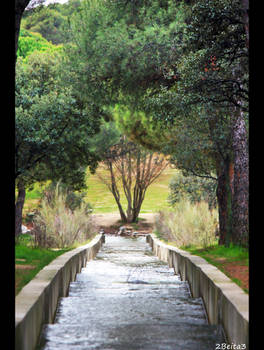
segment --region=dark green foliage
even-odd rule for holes
[[[28,58],[27,63],[22,63],[19,59],[17,64],[16,89],[16,176],[33,176],[35,171],[40,178],[44,171],[44,167],[48,173],[44,176],[56,178],[64,177],[70,179],[75,169],[80,176],[81,165],[95,167],[98,157],[90,152],[87,144],[89,136],[93,136],[98,128],[98,122],[91,117],[88,110],[81,107],[70,86],[63,86],[60,77],[60,66],[62,57],[58,54],[42,53],[34,53]],[[77,178],[73,179],[76,183]]]
[[[237,181],[242,173],[237,164],[244,164],[247,170],[246,133],[248,102],[248,50],[245,26],[245,13],[240,0],[200,0],[196,1],[132,0],[105,1],[101,0],[84,0],[78,5],[76,1],[67,7],[56,5],[37,10],[35,19],[29,15],[24,20],[33,27],[41,24],[34,22],[39,17],[46,24],[47,34],[51,26],[56,27],[55,20],[70,15],[67,19],[67,38],[65,46],[65,55],[61,71],[63,84],[59,96],[68,103],[52,105],[52,92],[47,96],[51,102],[50,106],[58,121],[60,113],[56,114],[57,106],[61,111],[67,107],[71,115],[73,107],[76,120],[81,121],[84,110],[92,123],[91,130],[98,131],[100,120],[117,121],[121,130],[133,140],[152,150],[158,150],[170,155],[172,163],[189,175],[212,176],[218,179],[218,200],[225,187],[228,193],[242,193],[243,189]],[[22,94],[24,109],[29,115],[33,115],[30,107],[40,90],[48,89],[54,83],[48,81],[35,87],[31,82],[31,94]],[[68,151],[72,141],[70,136],[68,141],[60,145],[71,160],[78,158],[78,150],[75,154]],[[48,129],[43,122],[43,133],[38,133],[41,145],[36,142],[34,146],[44,148],[48,140],[45,134]],[[235,163],[234,190],[228,176],[228,165]],[[226,196],[222,196],[223,202],[222,213],[237,201],[235,195],[226,203]],[[240,140],[235,130],[238,124],[243,135]],[[93,164],[90,147],[87,155],[90,164]],[[86,142],[95,149],[99,143]],[[246,185],[247,177],[244,172],[241,177]],[[35,107],[39,113],[40,106],[38,102]],[[243,211],[241,205],[235,212]],[[63,24],[58,24],[57,28],[61,30]],[[77,125],[73,122],[72,126],[77,130]],[[246,206],[246,192],[243,205]],[[70,87],[69,95],[65,87]],[[243,152],[243,159],[238,160]]]
[[[68,31],[68,21],[73,12],[77,12],[80,5],[80,0],[70,0],[64,4],[54,3],[56,4],[50,4],[47,6],[38,6],[32,9],[25,11],[23,17],[21,25],[23,29],[24,28],[32,32],[40,33],[45,39],[51,42],[56,45],[64,43],[69,40],[67,29]]]
[[[67,184],[60,182],[58,187],[59,193],[61,193],[65,195],[65,204],[66,208],[69,208],[73,213],[75,209],[82,207],[81,206],[81,205],[85,205],[85,211],[88,215],[91,211],[92,207],[90,204],[85,202],[84,197],[86,196],[86,192],[77,192],[72,190]],[[46,199],[50,205],[52,205],[54,201],[55,191],[57,184],[54,180],[45,188],[42,194],[42,198]]]
[[[180,174],[173,177],[169,185],[170,189],[170,194],[168,198],[169,203],[173,206],[173,205],[181,200],[181,199],[186,198],[190,200],[193,203],[199,202],[203,200],[207,202],[209,206],[209,210],[215,208],[217,203],[216,192],[216,188],[217,184],[216,180],[212,179],[205,178],[201,178],[194,176],[184,176]]]

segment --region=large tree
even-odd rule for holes
[[[16,206],[16,235],[21,232],[22,211],[26,192],[26,186],[41,180],[62,178],[63,181],[75,186],[83,186],[85,169],[88,165],[94,168],[99,157],[89,149],[89,140],[99,129],[99,117],[95,115],[76,98],[71,86],[63,86],[61,75],[62,64],[61,66],[62,54],[57,52],[33,52],[24,63],[22,58],[18,58],[16,73],[16,116],[15,175],[18,191]]]
[[[100,168],[97,169],[96,173],[100,180],[106,185],[113,195],[119,210],[122,221],[130,223],[137,221],[146,192],[148,188],[161,174],[165,169],[169,163],[164,155],[147,151],[136,144],[127,140],[123,135],[118,143],[110,147],[104,157],[104,159],[101,163]],[[125,211],[121,202],[122,192],[125,195],[127,206]]]
[[[188,25],[188,35],[185,45],[187,53],[183,58],[179,72],[183,78],[182,83],[183,93],[189,97],[189,103],[201,103],[205,105],[209,103],[213,106],[215,111],[223,107],[229,111],[232,146],[232,153],[228,160],[232,168],[229,172],[230,192],[232,199],[231,211],[232,219],[232,241],[237,244],[247,245],[248,239],[248,135],[247,127],[248,115],[248,35],[246,2],[240,1],[197,1],[192,8],[191,19]]]
[[[197,164],[201,164],[198,170],[204,169],[206,164],[215,163],[214,170],[219,178],[218,197],[225,204],[225,209],[220,216],[227,215],[228,228],[232,223],[232,230],[227,229],[235,243],[247,244],[248,157],[247,152],[247,101],[248,97],[247,84],[247,59],[245,10],[240,1],[189,1],[173,2],[161,0],[149,1],[130,1],[120,0],[115,2],[95,1],[83,1],[80,11],[72,20],[72,44],[67,48],[71,61],[68,71],[76,75],[75,88],[85,100],[99,111],[105,112],[109,106],[113,106],[117,103],[138,112],[143,111],[149,122],[155,118],[169,130],[171,121],[179,129],[173,141],[174,145],[172,152],[180,163],[187,168],[190,164],[197,175]],[[192,133],[198,141],[199,152],[189,152],[193,147]],[[208,135],[210,136],[211,148],[208,154]],[[161,109],[155,101],[161,101]],[[231,147],[227,139],[231,135]],[[211,164],[205,173],[211,172]],[[139,130],[134,123],[134,131]],[[138,139],[144,138],[137,134]],[[224,144],[229,144],[225,150]],[[203,130],[205,124],[207,129]],[[146,142],[147,137],[143,135]]]

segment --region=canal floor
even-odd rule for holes
[[[106,241],[94,260],[89,261],[86,266],[76,277],[76,281],[70,284],[68,297],[60,299],[54,323],[44,326],[42,334],[41,349],[46,350],[165,350],[216,350],[216,344],[224,342],[216,327],[208,324],[201,298],[192,298],[189,291],[188,283],[181,281],[172,268],[152,254],[150,246],[146,242],[145,237],[129,238],[106,235]]]

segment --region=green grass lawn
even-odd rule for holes
[[[182,248],[188,251],[192,254],[200,256],[211,264],[215,266],[227,275],[231,280],[237,284],[247,293],[249,292],[248,288],[243,285],[242,280],[242,275],[235,277],[234,273],[230,273],[230,270],[228,269],[228,265],[236,266],[236,267],[244,270],[243,274],[244,273],[248,275],[249,259],[249,254],[248,250],[242,247],[236,246],[225,247],[216,244],[212,246],[207,248],[194,248],[196,247]]]
[[[87,169],[87,177],[86,182],[88,187],[85,199],[88,202],[92,205],[95,213],[118,213],[118,208],[112,194],[105,185],[99,179],[96,174],[94,175],[90,174]],[[149,186],[147,190],[143,204],[142,203],[141,213],[146,213],[157,212],[162,209],[168,208],[167,198],[169,193],[169,189],[168,185],[173,175],[177,173],[176,169],[167,168],[155,182]],[[27,191],[23,214],[24,218],[27,213],[33,211],[38,205],[40,203],[41,193],[44,187],[43,184],[36,183],[31,191]],[[121,202],[126,210],[126,201],[125,196],[121,194],[122,197]]]
[[[231,261],[243,260],[244,264],[248,266],[249,256],[248,250],[242,247],[230,245],[232,246],[228,247],[221,245],[213,245],[212,247],[204,248],[187,247],[182,249],[188,250],[191,254],[199,255],[203,257],[208,259],[213,258],[218,258],[220,257],[225,258]]]
[[[231,245],[228,248],[222,245],[218,245],[217,239],[214,244],[208,247],[204,248],[196,246],[191,245],[186,247],[182,246],[178,247],[174,241],[169,241],[163,237],[162,233],[155,232],[156,237],[160,240],[169,245],[176,246],[181,249],[190,252],[191,254],[199,256],[203,258],[211,264],[215,266],[230,278],[234,282],[238,285],[247,293],[249,293],[248,282],[249,274],[248,270],[249,266],[249,254],[248,250],[242,247]]]
[[[173,175],[176,174],[177,170],[169,168],[168,167],[161,175],[153,184],[151,184],[147,190],[143,204],[142,203],[141,213],[147,213],[156,212],[161,209],[168,208],[167,198],[169,193],[169,189],[168,185]],[[88,187],[86,199],[87,202],[91,203],[94,209],[94,213],[109,213],[118,212],[118,208],[115,202],[114,198],[112,194],[108,189],[105,184],[102,183],[96,175],[89,174],[87,177],[87,183]],[[126,200],[123,194],[121,200],[122,205],[126,208]]]
[[[42,248],[34,247],[32,242],[33,238],[28,234],[23,234],[19,239],[15,246],[15,295],[17,295],[24,286],[31,280],[32,280],[39,271],[53,260],[62,254],[63,254],[82,245],[86,244],[90,242],[92,238],[84,242],[80,243],[76,243],[69,247],[62,249],[46,249]]]
[[[58,250],[45,249],[41,248],[32,248],[30,241],[33,239],[28,235],[26,234],[21,237],[20,241],[16,244],[15,249],[15,263],[16,267],[15,272],[15,295],[17,295],[22,288],[26,284],[45,266],[58,256],[70,250],[71,248],[64,249]]]

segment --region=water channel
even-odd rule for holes
[[[76,280],[70,284],[68,297],[60,298],[54,324],[45,325],[42,334],[42,350],[166,350],[216,350],[216,343],[224,342],[216,327],[208,324],[201,298],[192,298],[189,291],[188,283],[180,280],[179,276],[175,275],[173,269],[153,255],[150,247],[146,242],[146,237],[128,238],[109,235],[95,259],[88,262],[85,268],[76,276]]]

